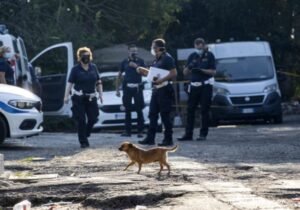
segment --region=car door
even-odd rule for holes
[[[67,42],[54,45],[47,48],[34,57],[30,62],[35,70],[41,89],[40,94],[43,104],[43,110],[45,115],[70,115],[70,104],[64,104],[64,95],[66,87],[67,79],[74,64],[73,47],[71,42]]]
[[[16,60],[17,64],[16,65],[20,67],[20,71],[16,71],[19,75],[16,74],[17,80],[17,85],[29,90],[31,90],[32,82],[30,72],[29,73],[28,59],[24,43],[21,37],[18,37],[16,40],[17,47],[18,51],[17,52],[19,55],[19,59]]]

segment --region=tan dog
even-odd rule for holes
[[[168,157],[166,152],[174,152],[176,151],[178,146],[177,145],[172,148],[170,148],[158,147],[147,150],[140,148],[133,144],[129,142],[124,142],[118,150],[126,152],[128,156],[131,161],[124,170],[125,171],[131,166],[137,163],[139,167],[138,171],[138,175],[140,173],[142,166],[142,164],[146,164],[154,162],[159,162],[160,166],[160,170],[158,174],[160,175],[164,165],[168,168],[168,174],[170,174],[170,166],[167,161]]]

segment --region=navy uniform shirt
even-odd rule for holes
[[[205,74],[199,70],[197,69],[215,69],[216,67],[214,54],[210,52],[206,50],[205,50],[202,56],[201,56],[196,52],[192,53],[188,58],[187,62],[187,66],[189,66],[192,68],[190,76],[190,81],[193,82],[202,82],[207,80],[211,78],[212,76]]]
[[[169,54],[170,53],[164,52],[160,57],[156,58],[152,66],[158,68],[166,70],[170,70],[169,71],[175,68],[176,68],[175,62],[174,58]]]
[[[0,72],[4,72],[5,74],[5,79],[7,83],[7,84],[14,85],[14,71],[6,59],[2,58],[0,58]]]
[[[141,83],[142,81],[142,75],[138,74],[135,68],[129,66],[129,63],[132,62],[136,63],[139,67],[145,67],[144,60],[140,58],[136,57],[138,58],[132,59],[128,58],[122,61],[120,70],[122,73],[125,72],[124,81],[122,82],[127,83]]]
[[[72,68],[68,81],[69,82],[74,84],[74,89],[77,91],[81,91],[88,94],[90,93],[94,93],[95,91],[97,81],[100,79],[97,68],[95,64],[89,64],[89,66],[88,70],[82,69],[84,68],[80,65],[82,64],[77,64]]]

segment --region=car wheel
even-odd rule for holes
[[[0,116],[0,143],[1,145],[4,141],[7,135],[7,127],[5,122],[3,118]]]

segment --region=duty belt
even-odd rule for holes
[[[211,78],[207,80],[202,82],[193,82],[189,83],[192,85],[190,86],[197,87],[198,87],[209,84],[212,85],[214,84],[214,78]]]
[[[138,88],[139,87],[139,83],[127,83],[126,86],[130,88]]]
[[[83,91],[82,90],[78,91],[74,89],[72,91],[73,96],[74,95],[81,96],[85,96],[89,97],[89,101],[92,101],[93,98],[97,98],[98,97],[98,93],[94,92],[95,93],[86,94],[88,93],[83,93]]]

